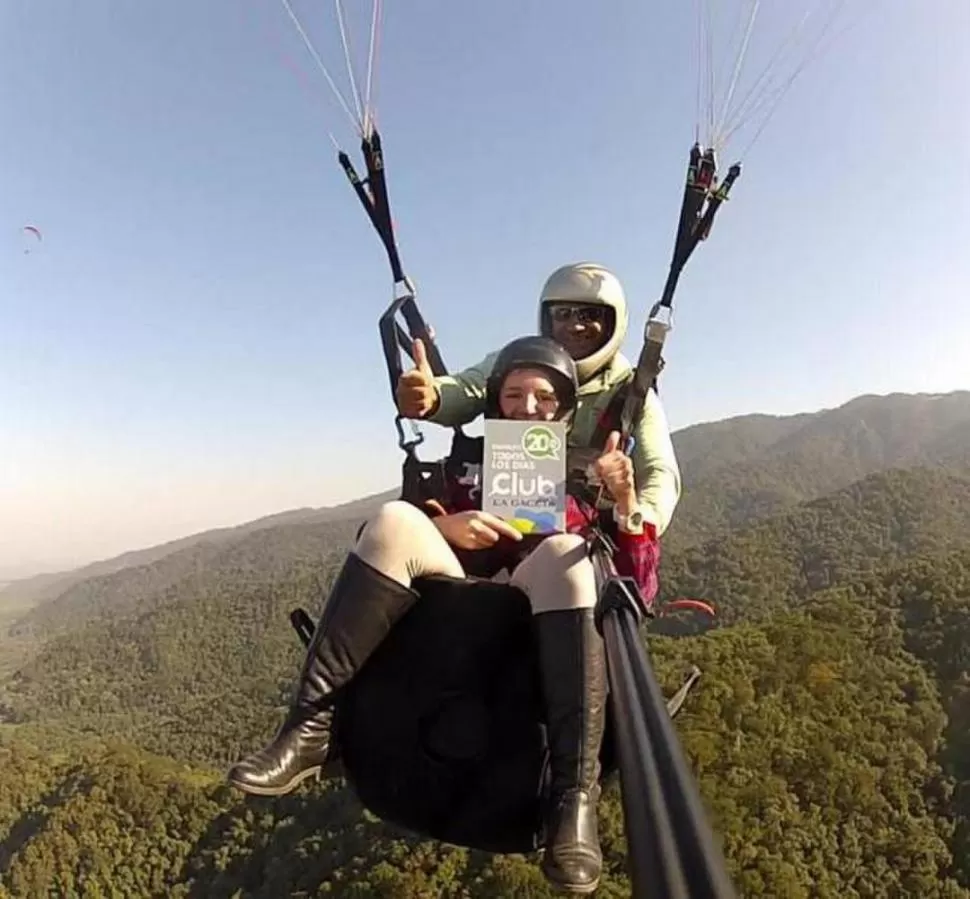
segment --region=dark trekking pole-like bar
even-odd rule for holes
[[[599,531],[592,538],[590,549],[600,591],[595,617],[606,648],[627,840],[634,899],[737,899],[707,818],[696,784],[685,759],[639,631],[640,624],[650,615],[634,579],[620,577],[613,562],[612,541]],[[661,298],[649,312],[644,332],[644,341],[621,414],[622,447],[628,453],[651,386],[655,389],[663,363],[662,351],[671,323],[672,304],[679,277],[697,245],[708,237],[717,211],[726,200],[742,168],[734,164],[718,187],[715,152],[695,144],[690,151],[686,181],[670,269]]]
[[[604,638],[608,664],[628,852],[634,899],[736,899],[737,895],[727,875],[724,859],[718,848],[695,783],[681,749],[638,629],[646,614],[635,581],[618,576],[608,547],[602,538],[594,544],[592,556],[602,587],[596,618]]]

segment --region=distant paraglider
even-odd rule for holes
[[[661,610],[661,614],[665,614],[674,611],[691,610],[700,612],[714,618],[718,617],[715,608],[709,603],[703,600],[688,598],[677,598],[664,603]]]
[[[43,239],[40,230],[36,227],[32,225],[25,225],[22,230],[24,237],[25,244],[24,249],[24,254],[28,256],[31,252],[31,248],[37,243],[41,243]]]

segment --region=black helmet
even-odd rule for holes
[[[559,420],[574,412],[578,387],[576,364],[567,351],[551,338],[540,336],[528,336],[515,339],[499,351],[486,384],[486,418],[501,417],[499,399],[501,388],[508,374],[517,369],[538,368],[549,373],[553,381],[560,404]]]

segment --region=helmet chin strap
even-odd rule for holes
[[[580,386],[590,382],[596,377],[606,368],[610,365],[619,351],[618,347],[615,352],[604,359],[599,366],[595,370],[579,376],[579,382]],[[583,369],[582,362],[594,356],[602,350],[605,345],[609,343],[612,335],[605,335],[603,340],[598,344],[592,350],[582,357],[574,357],[578,372]]]

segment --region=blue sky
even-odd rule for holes
[[[399,460],[375,323],[391,292],[383,250],[336,164],[330,131],[357,157],[355,135],[277,0],[9,2],[0,6],[0,345],[0,570],[80,561],[297,506],[330,504],[393,485]],[[970,330],[970,220],[962,209],[968,192],[970,4],[956,0],[847,0],[845,23],[856,23],[796,83],[749,154],[735,194],[681,282],[662,395],[673,427],[753,411],[788,413],[837,405],[860,393],[944,391],[967,386]],[[671,0],[514,0],[477,4],[387,3],[378,67],[377,105],[402,253],[449,364],[460,367],[534,326],[536,295],[548,273],[563,262],[594,258],[614,268],[626,286],[633,311],[628,354],[636,356],[644,315],[663,285],[696,115],[695,5]],[[332,2],[291,0],[342,89],[347,84]],[[778,41],[778,30],[817,0],[764,0],[764,27],[755,29],[750,73]],[[370,0],[344,0],[355,46],[364,49]],[[43,230],[43,244],[24,254],[26,223]]]

